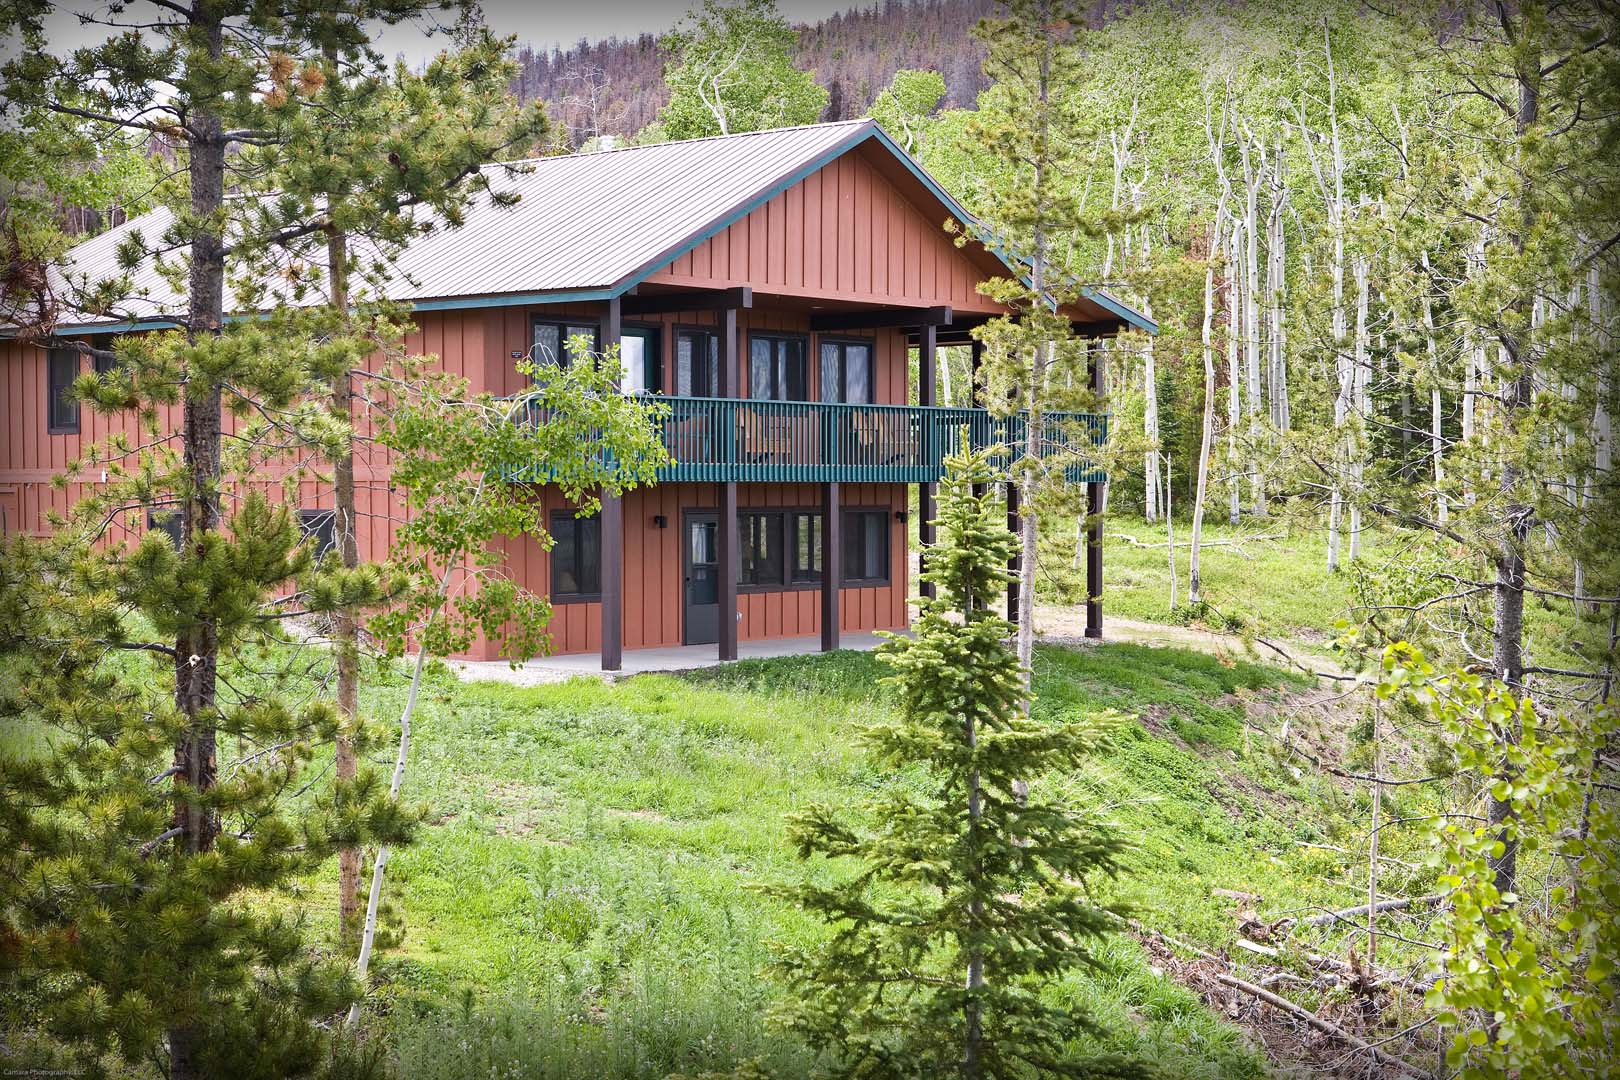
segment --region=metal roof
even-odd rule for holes
[[[481,195],[459,228],[438,227],[410,243],[394,260],[383,290],[388,299],[410,302],[419,309],[601,298],[621,294],[660,267],[859,144],[874,139],[893,153],[954,216],[971,223],[971,216],[870,120],[854,120],[536,159],[486,167],[494,190],[519,197],[507,207]],[[83,243],[68,252],[66,269],[73,280],[98,281],[121,274],[117,250],[131,232],[140,231],[146,244],[156,243],[173,220],[168,210],[160,208]],[[130,273],[132,299],[123,307],[136,322],[172,319],[184,312],[184,300],[149,258]],[[1152,323],[1109,298],[1103,304],[1142,329],[1156,330]],[[106,324],[106,319],[86,318],[76,325]],[[225,310],[238,311],[228,291]]]

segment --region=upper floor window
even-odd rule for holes
[[[621,365],[620,388],[624,393],[657,393],[662,391],[661,378],[661,362],[659,334],[655,329],[639,327],[627,327],[622,330],[620,342],[620,361]]]
[[[750,335],[750,372],[749,395],[754,400],[808,400],[808,380],[806,352],[804,338],[796,336],[754,333]]]
[[[720,362],[718,337],[710,331],[698,329],[683,329],[677,332],[675,355],[675,395],[685,397],[719,397],[719,382]]]
[[[874,375],[872,359],[873,351],[871,342],[862,340],[823,340],[820,345],[820,396],[822,401],[869,404],[874,402]]]
[[[532,358],[536,365],[550,365],[565,367],[598,347],[598,327],[594,323],[537,319],[532,322]],[[585,338],[584,353],[576,344],[576,338]]]
[[[68,395],[73,382],[79,376],[80,354],[76,349],[57,348],[49,350],[47,361],[48,367],[48,431],[53,434],[64,433],[77,433],[80,429],[80,403]]]
[[[553,601],[574,600],[594,600],[600,597],[600,520],[598,516],[576,517],[572,510],[559,510],[551,512],[550,533],[553,543],[550,554],[551,574],[551,597]]]
[[[336,546],[335,521],[336,511],[329,509],[305,509],[299,511],[301,542],[313,542],[315,558],[319,559]]]
[[[99,376],[104,376],[116,370],[120,365],[118,358],[114,354],[114,339],[112,335],[99,335],[90,339],[92,347],[96,350],[93,363],[95,373]]]

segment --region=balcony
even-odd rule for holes
[[[956,447],[964,425],[975,449],[999,445],[1021,451],[1028,419],[1023,413],[997,417],[982,409],[681,397],[657,398],[666,409],[657,421],[673,461],[658,471],[659,482],[822,483],[934,483],[942,479],[944,456]],[[1108,433],[1106,414],[1046,413],[1041,457],[1060,456],[1079,444],[1100,445]],[[1102,470],[1080,461],[1065,465],[1065,479],[1074,484],[1104,480]],[[508,480],[540,481],[532,471],[513,472]],[[541,409],[531,404],[526,422],[541,422]]]

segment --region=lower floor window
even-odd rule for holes
[[[184,527],[183,510],[177,507],[170,508],[155,508],[148,511],[147,520],[148,531],[158,531],[164,533],[177,551],[181,548]]]
[[[738,529],[740,541],[739,584],[754,586],[783,585],[784,561],[782,539],[783,515],[778,512],[757,512],[751,511],[738,514]]]
[[[792,565],[791,575],[793,583],[818,582],[822,579],[823,523],[822,515],[818,513],[799,512],[793,514]]]
[[[843,579],[845,584],[871,584],[888,582],[889,577],[889,539],[888,512],[884,510],[871,511],[858,510],[847,512],[843,524]]]
[[[551,573],[551,597],[555,600],[596,599],[600,594],[600,519],[596,516],[576,517],[573,512],[564,510],[552,512],[550,526],[553,545],[550,555]]]

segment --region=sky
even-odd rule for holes
[[[574,45],[581,37],[597,40],[612,36],[632,38],[644,32],[662,32],[672,27],[696,0],[566,0],[482,0],[485,21],[497,34],[515,34],[520,44],[532,44],[536,49]],[[77,17],[80,13],[105,17],[109,7],[105,0],[68,0],[58,5],[46,24],[53,50],[60,52],[105,40],[110,31],[104,26],[84,26]],[[402,25],[379,35],[378,44],[385,57],[402,56],[412,67],[434,54],[442,45],[414,26]],[[843,10],[873,7],[873,0],[778,0],[778,7],[792,23],[813,22]],[[121,21],[137,21],[146,5],[140,0],[130,0]]]

